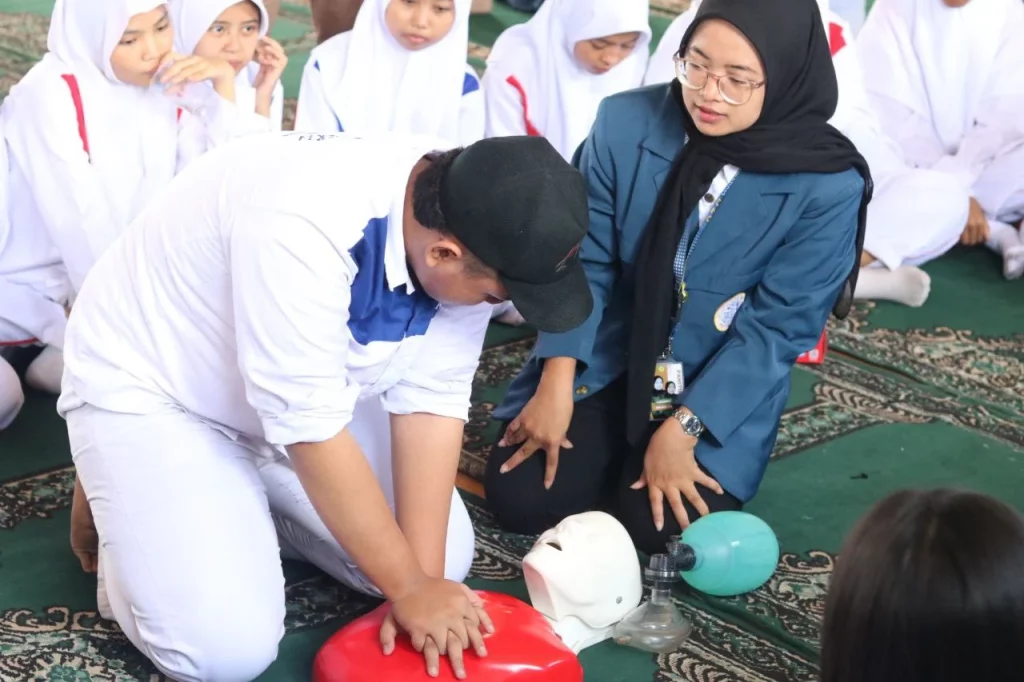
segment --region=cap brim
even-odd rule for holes
[[[584,269],[578,263],[565,276],[554,282],[543,284],[528,283],[502,278],[510,299],[525,321],[542,332],[551,333],[563,333],[573,330],[588,319],[593,309],[593,297]]]

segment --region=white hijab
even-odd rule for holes
[[[950,8],[939,0],[878,0],[872,9],[858,39],[868,90],[895,100],[932,121],[935,134],[947,153],[955,153],[964,134],[982,118],[990,126],[1024,131],[1024,4],[1019,0],[973,0],[961,8]]]
[[[534,16],[525,23],[508,28],[497,39],[487,61],[488,77],[504,79],[514,75],[529,97],[529,119],[563,156],[569,158],[589,133],[595,119],[598,106],[605,97],[640,86],[646,69],[651,35],[648,0],[546,0]],[[575,45],[580,41],[635,31],[641,34],[633,53],[604,75],[594,75],[581,67],[574,56]]]
[[[101,178],[115,225],[110,228],[120,232],[148,202],[150,198],[170,181],[176,169],[177,127],[174,106],[157,91],[121,83],[114,74],[110,58],[132,16],[150,11],[164,4],[159,0],[56,0],[48,34],[48,51],[40,62],[13,88],[4,102],[6,135],[17,135],[18,119],[37,116],[35,109],[42,102],[59,106],[58,102],[70,101],[68,86],[60,79],[63,74],[74,75],[81,94],[92,165]],[[69,106],[66,116],[75,117],[75,111]]]
[[[385,14],[390,0],[364,0],[347,41],[329,41],[318,47],[320,72],[329,103],[347,132],[362,134],[374,132],[405,132],[435,136],[458,141],[463,85],[466,78],[471,0],[454,0],[454,23],[448,34],[435,44],[418,51],[408,51],[399,44],[385,25]],[[332,56],[331,47],[341,52]]]
[[[169,7],[175,34],[175,50],[182,55],[191,55],[202,38],[219,15],[228,8],[238,3],[241,0],[169,0]],[[259,64],[253,61],[240,71],[235,82],[235,104],[247,111],[254,110],[256,97],[253,85],[260,68]],[[269,28],[269,16],[263,0],[248,0],[259,9],[260,25],[259,34],[261,38],[267,35]]]

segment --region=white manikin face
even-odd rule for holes
[[[625,528],[612,516],[603,512],[584,512],[567,518],[555,527],[542,534],[523,561],[524,575],[533,607],[555,622],[574,617],[590,628],[604,628],[615,624],[639,603],[642,595],[641,567],[634,546]]]

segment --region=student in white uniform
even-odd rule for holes
[[[517,135],[544,136],[568,161],[589,133],[601,101],[607,96],[640,86],[643,77],[651,36],[649,24],[649,3],[645,0],[547,0],[529,21],[506,29],[499,37],[490,52],[482,82],[486,105],[486,134],[488,138]],[[509,301],[494,307],[493,317],[498,321],[515,327],[526,321]]]
[[[93,264],[142,208],[172,179],[179,164],[178,129],[173,103],[149,84],[160,65],[170,58],[173,35],[166,7],[156,0],[56,0],[49,30],[47,53],[10,92],[3,102],[0,119],[9,160],[7,216],[9,233],[0,250],[0,343],[13,345],[39,343],[46,347],[27,377],[33,385],[57,393],[60,389],[65,311]],[[175,63],[164,73],[170,83],[213,81],[213,93],[231,90],[234,75],[227,63],[192,56]],[[196,117],[192,130],[216,139],[220,131],[217,106],[209,107],[210,117]]]
[[[864,250],[855,296],[860,299],[885,299],[911,306],[921,306],[930,294],[930,277],[918,266],[945,253],[960,240],[968,214],[968,196],[950,176],[926,169],[912,168],[903,161],[898,146],[886,135],[869,103],[854,37],[846,21],[830,10],[828,0],[818,0],[828,36],[839,88],[839,103],[830,123],[850,139],[868,161],[875,184],[874,194],[868,210]],[[670,25],[651,59],[645,79],[646,84],[666,82],[676,77],[673,54],[699,6],[699,1]]]
[[[474,374],[493,302],[509,297],[539,329],[568,330],[588,318],[593,302],[577,253],[589,222],[584,179],[543,139],[484,140],[463,150],[434,153],[435,140],[394,134],[368,136],[285,133],[242,138],[198,159],[146,210],[93,271],[76,304],[67,332],[65,380],[58,408],[67,421],[72,453],[99,534],[99,605],[163,673],[179,680],[249,680],[260,674],[276,657],[285,614],[281,557],[305,558],[350,587],[389,598],[397,624],[460,655],[463,647],[445,632],[476,630],[467,591],[440,578],[462,581],[473,559],[474,533],[454,486]],[[437,650],[428,649],[428,666],[436,667]]]
[[[651,32],[649,25],[649,3],[645,0],[547,0],[528,22],[507,28],[498,38],[488,58],[483,84],[487,105],[486,136],[537,135],[546,137],[566,159],[570,159],[591,130],[600,102],[607,96],[640,86],[646,68]]]
[[[297,105],[295,130],[328,133],[343,131],[360,134],[375,132],[399,132],[436,136],[456,144],[469,144],[484,137],[484,100],[477,74],[467,62],[471,0],[365,0],[359,10],[352,30],[334,36],[312,50],[303,73]]]
[[[1024,274],[1024,242],[1018,230],[1024,213],[1024,4],[1018,0],[877,0],[859,36],[860,53],[867,89],[883,129],[897,142],[907,164],[920,168],[929,168],[949,175],[970,198],[969,214],[961,241],[966,245],[984,243],[1002,256],[1004,276],[1012,280]]]
[[[236,71],[234,102],[242,116],[239,124],[249,133],[282,129],[284,94],[280,79],[287,65],[287,57],[281,45],[268,35],[270,17],[263,0],[171,0],[169,4],[175,32],[175,48],[177,52],[212,58],[221,58],[229,62]]]

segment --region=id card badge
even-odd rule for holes
[[[656,362],[653,380],[653,388],[650,417],[652,421],[665,419],[672,415],[676,408],[674,401],[676,396],[682,392],[684,387],[683,367],[680,362],[667,359],[663,359]]]

